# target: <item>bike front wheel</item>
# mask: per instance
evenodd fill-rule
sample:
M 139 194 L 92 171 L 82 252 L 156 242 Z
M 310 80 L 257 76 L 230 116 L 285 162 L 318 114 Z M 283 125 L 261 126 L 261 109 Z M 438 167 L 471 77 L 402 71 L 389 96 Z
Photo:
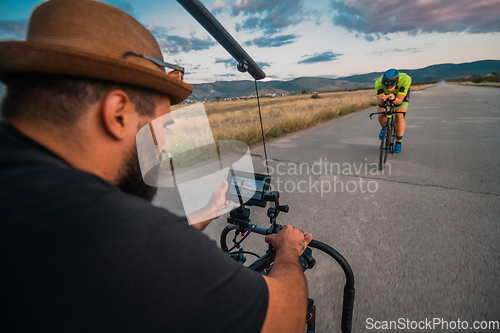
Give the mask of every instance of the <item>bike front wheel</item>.
M 380 151 L 379 164 L 379 170 L 384 170 L 385 162 L 386 164 L 387 154 L 389 150 L 390 143 L 389 138 L 389 130 L 388 125 L 384 126 L 384 133 L 383 137 L 381 141 Z

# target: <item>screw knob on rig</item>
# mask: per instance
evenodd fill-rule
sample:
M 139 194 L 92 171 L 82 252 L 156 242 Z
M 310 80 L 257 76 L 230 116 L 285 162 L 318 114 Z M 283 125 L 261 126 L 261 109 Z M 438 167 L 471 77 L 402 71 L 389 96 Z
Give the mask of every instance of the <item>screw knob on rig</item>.
M 280 205 L 279 207 L 278 205 L 278 210 L 285 213 L 288 213 L 289 209 L 289 206 L 287 205 Z
M 237 66 L 238 71 L 243 72 L 243 73 L 247 71 L 249 67 L 247 61 L 245 60 L 240 60 L 239 64 Z

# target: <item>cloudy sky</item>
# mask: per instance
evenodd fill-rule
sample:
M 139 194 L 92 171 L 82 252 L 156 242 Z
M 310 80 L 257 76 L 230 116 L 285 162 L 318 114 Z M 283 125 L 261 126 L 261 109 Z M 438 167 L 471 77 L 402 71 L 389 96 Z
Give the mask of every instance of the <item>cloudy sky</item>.
M 285 80 L 306 76 L 338 77 L 396 68 L 414 69 L 440 63 L 457 63 L 488 59 L 500 59 L 500 0 L 274 0 L 201 0 L 204 4 L 265 71 L 268 79 Z M 185 81 L 192 83 L 211 82 L 219 80 L 232 80 L 251 79 L 250 75 L 239 73 L 235 67 L 236 63 L 224 49 L 174 0 L 102 0 L 129 13 L 150 30 L 157 39 L 164 53 L 165 61 L 181 65 L 186 68 Z M 37 0 L 0 0 L 0 40 L 23 39 L 30 12 L 41 1 Z

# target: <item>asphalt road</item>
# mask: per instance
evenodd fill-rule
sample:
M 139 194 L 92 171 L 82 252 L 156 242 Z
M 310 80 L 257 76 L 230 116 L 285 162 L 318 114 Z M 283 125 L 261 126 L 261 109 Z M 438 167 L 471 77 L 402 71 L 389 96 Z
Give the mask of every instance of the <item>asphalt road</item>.
M 474 321 L 500 321 L 500 173 L 500 88 L 458 86 L 441 83 L 435 87 L 412 93 L 401 154 L 387 157 L 389 165 L 383 174 L 377 173 L 379 125 L 375 118 L 371 121 L 368 116 L 375 108 L 355 113 L 269 143 L 268 154 L 275 188 L 280 185 L 281 203 L 290 205 L 290 212 L 279 216 L 279 222 L 300 228 L 337 249 L 350 263 L 356 278 L 356 298 L 354 312 L 353 332 L 369 331 L 366 321 L 423 321 L 438 318 L 448 321 L 467 321 L 470 329 Z M 316 267 L 307 273 L 310 295 L 317 304 L 317 332 L 339 332 L 344 276 L 339 266 L 327 256 L 315 251 Z M 254 235 L 243 244 L 246 250 L 265 251 L 265 245 L 261 236 Z M 205 233 L 216 240 L 226 222 L 223 216 L 211 224 Z M 256 208 L 252 210 L 252 221 L 263 227 L 269 226 L 264 209 Z M 264 172 L 263 158 L 254 157 L 256 172 Z M 417 331 L 457 331 L 438 325 L 434 329 Z M 256 147 L 251 152 L 264 156 L 262 147 Z M 390 331 L 416 331 L 399 329 Z

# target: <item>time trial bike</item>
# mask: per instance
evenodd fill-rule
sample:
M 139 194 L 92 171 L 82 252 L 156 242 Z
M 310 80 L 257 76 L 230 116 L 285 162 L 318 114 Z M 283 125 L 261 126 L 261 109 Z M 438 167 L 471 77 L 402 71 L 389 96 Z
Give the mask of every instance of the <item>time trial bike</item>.
M 381 142 L 380 146 L 379 165 L 379 170 L 383 170 L 386 163 L 388 153 L 393 154 L 394 147 L 396 142 L 395 115 L 399 113 L 406 114 L 406 112 L 395 112 L 395 106 L 393 101 L 386 100 L 383 107 L 387 108 L 385 112 L 378 112 L 370 114 L 370 119 L 372 119 L 372 116 L 376 114 L 381 114 L 386 115 L 386 123 L 383 127 L 384 133 Z

